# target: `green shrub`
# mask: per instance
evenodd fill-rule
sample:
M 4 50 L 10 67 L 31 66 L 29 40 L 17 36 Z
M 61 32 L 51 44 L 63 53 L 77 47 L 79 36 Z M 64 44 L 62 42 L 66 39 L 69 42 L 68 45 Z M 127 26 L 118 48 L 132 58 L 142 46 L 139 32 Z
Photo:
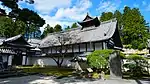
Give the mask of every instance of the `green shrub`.
M 103 69 L 107 67 L 108 66 L 108 62 L 109 56 L 113 51 L 114 50 L 108 50 L 110 49 L 106 50 L 97 50 L 95 51 L 91 54 L 87 56 L 87 61 L 88 65 L 92 67 L 93 68 L 99 69 Z
M 40 65 L 35 64 L 31 67 L 36 68 L 40 68 Z
M 147 65 L 146 62 L 147 64 L 147 59 L 142 56 L 138 55 L 134 54 L 136 55 L 130 55 L 126 57 L 128 62 L 130 62 L 123 65 L 124 67 L 129 69 L 130 75 L 130 76 L 135 77 L 141 77 L 143 73 L 144 70 L 145 72 L 145 65 Z
M 92 74 L 92 78 L 96 78 L 94 79 L 100 78 L 100 74 L 95 72 Z

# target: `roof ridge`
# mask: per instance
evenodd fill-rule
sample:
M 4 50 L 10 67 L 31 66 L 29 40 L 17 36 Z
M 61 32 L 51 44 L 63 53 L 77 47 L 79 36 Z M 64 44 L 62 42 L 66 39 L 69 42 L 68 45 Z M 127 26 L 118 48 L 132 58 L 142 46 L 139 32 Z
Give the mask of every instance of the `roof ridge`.
M 105 24 L 116 21 L 118 20 L 115 18 L 105 21 L 101 22 L 101 24 Z
M 70 31 L 81 29 L 81 27 L 76 27 L 78 28 L 73 28 L 66 30 L 58 32 L 49 33 L 48 35 L 51 35 L 58 34 Z

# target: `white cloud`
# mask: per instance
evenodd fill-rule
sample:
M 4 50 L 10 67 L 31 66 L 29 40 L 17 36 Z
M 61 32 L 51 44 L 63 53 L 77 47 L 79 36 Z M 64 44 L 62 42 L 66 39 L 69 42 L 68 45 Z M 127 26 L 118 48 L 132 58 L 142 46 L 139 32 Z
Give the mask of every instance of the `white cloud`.
M 88 0 L 81 0 L 81 1 L 71 8 L 59 8 L 54 17 L 57 19 L 60 18 L 66 18 L 72 20 L 79 20 L 83 19 L 83 18 L 88 11 L 88 7 L 89 9 L 92 5 L 92 3 Z
M 35 9 L 44 14 L 49 14 L 53 9 L 61 7 L 69 7 L 71 4 L 71 0 L 35 0 L 34 7 Z
M 101 0 L 98 8 L 97 7 L 97 11 L 104 12 L 114 12 L 120 5 L 121 1 L 119 0 L 112 1 L 106 0 Z
M 1 1 L 0 4 L 0 8 L 5 10 L 5 11 L 7 14 L 12 10 L 8 8 L 2 5 L 1 6 Z
M 33 11 L 38 11 L 39 15 L 46 21 L 46 23 L 41 29 L 43 32 L 45 25 L 46 27 L 46 24 L 51 24 L 49 25 L 53 27 L 57 24 L 59 24 L 64 28 L 66 26 L 71 26 L 71 24 L 75 22 L 80 21 L 83 19 L 84 19 L 85 16 L 88 11 L 88 9 L 92 6 L 92 2 L 89 0 L 35 0 L 35 3 L 31 5 L 27 5 L 29 4 L 26 5 L 30 7 L 32 6 L 35 10 Z M 21 3 L 18 5 L 27 4 L 25 3 Z M 54 9 L 55 11 L 55 12 L 53 11 Z M 53 15 L 50 15 L 51 14 Z
M 51 24 L 49 25 L 53 27 L 57 24 L 60 24 L 62 27 L 67 26 L 71 26 L 71 24 L 75 22 L 80 21 L 83 19 L 84 19 L 85 16 L 88 11 L 88 9 L 92 6 L 92 2 L 91 4 L 90 0 L 80 0 L 76 2 L 77 3 L 72 6 L 70 5 L 69 7 L 63 6 L 65 7 L 58 7 L 56 13 L 52 16 L 51 16 L 48 14 L 50 10 L 46 12 L 48 13 L 44 14 L 43 15 L 43 11 L 39 12 L 41 13 L 40 16 L 45 19 L 47 24 Z M 41 29 L 42 31 L 44 30 L 43 27 L 45 27 L 46 23 Z M 52 8 L 51 10 L 53 10 Z
M 142 5 L 145 6 L 146 4 L 146 2 L 144 1 L 142 1 Z

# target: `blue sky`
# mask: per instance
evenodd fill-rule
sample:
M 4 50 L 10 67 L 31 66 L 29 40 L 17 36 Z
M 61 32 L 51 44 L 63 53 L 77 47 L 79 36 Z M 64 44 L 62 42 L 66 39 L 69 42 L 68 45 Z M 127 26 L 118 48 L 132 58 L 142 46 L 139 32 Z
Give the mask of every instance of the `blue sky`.
M 37 12 L 40 16 L 46 20 L 46 24 L 44 26 L 47 24 L 51 24 L 49 25 L 54 26 L 57 24 L 59 24 L 63 26 L 64 27 L 69 25 L 69 26 L 73 23 L 78 21 L 82 21 L 87 13 L 88 12 L 91 16 L 95 17 L 96 16 L 100 16 L 102 12 L 115 12 L 113 11 L 118 10 L 122 12 L 124 7 L 127 6 L 132 7 L 130 8 L 137 7 L 140 9 L 140 10 L 142 14 L 147 22 L 150 22 L 150 1 L 148 0 L 35 0 L 35 3 L 31 5 L 24 2 L 19 2 L 19 6 L 22 8 L 28 8 Z M 43 30 L 43 27 L 40 29 Z

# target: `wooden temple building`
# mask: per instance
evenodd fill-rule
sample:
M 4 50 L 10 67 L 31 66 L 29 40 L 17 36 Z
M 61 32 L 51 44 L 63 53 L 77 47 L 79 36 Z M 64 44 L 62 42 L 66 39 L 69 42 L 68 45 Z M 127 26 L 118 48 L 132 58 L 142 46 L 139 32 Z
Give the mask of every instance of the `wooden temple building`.
M 87 15 L 83 21 L 77 23 L 81 26 L 80 27 L 67 30 L 68 31 L 57 32 L 48 34 L 45 38 L 41 40 L 37 40 L 33 39 L 29 41 L 26 41 L 21 34 L 14 37 L 6 39 L 0 40 L 1 47 L 0 48 L 0 58 L 3 59 L 3 62 L 7 62 L 9 66 L 10 65 L 35 65 L 33 64 L 53 65 L 53 66 L 57 65 L 53 59 L 52 60 L 51 56 L 55 56 L 59 55 L 60 50 L 59 49 L 61 46 L 58 39 L 57 40 L 57 36 L 65 34 L 69 36 L 72 36 L 71 42 L 66 42 L 66 43 L 63 47 L 68 50 L 63 50 L 60 52 L 66 52 L 66 55 L 62 65 L 65 66 L 66 66 L 73 57 L 78 56 L 85 54 L 85 55 L 90 52 L 92 52 L 96 50 L 105 49 L 122 49 L 123 46 L 122 45 L 121 40 L 119 34 L 117 21 L 116 19 L 112 19 L 108 21 L 102 22 L 99 21 L 97 17 L 95 18 L 90 17 L 87 13 Z
M 66 31 L 56 33 L 52 33 L 48 35 L 40 42 L 40 46 L 39 47 L 42 51 L 43 54 L 46 54 L 45 58 L 42 57 L 37 59 L 36 57 L 35 60 L 42 59 L 45 64 L 48 65 L 56 65 L 56 63 L 50 58 L 48 57 L 52 56 L 56 56 L 59 55 L 59 49 L 61 46 L 58 40 L 57 36 L 61 35 L 59 34 L 65 34 L 65 32 L 67 36 L 69 36 L 68 34 L 72 35 L 73 37 L 74 35 L 73 40 L 74 41 L 70 42 L 66 42 L 66 47 L 67 49 L 67 54 L 63 63 L 63 65 L 67 65 L 69 59 L 71 59 L 75 56 L 79 56 L 85 54 L 85 56 L 88 52 L 92 52 L 96 50 L 105 49 L 122 49 L 123 46 L 122 45 L 121 40 L 119 34 L 117 21 L 116 19 L 112 19 L 108 21 L 102 22 L 99 21 L 97 17 L 93 18 L 87 14 L 87 15 L 83 21 L 77 23 L 81 26 L 80 27 L 71 29 Z M 63 53 L 66 50 L 62 50 Z M 54 42 L 55 44 L 51 43 Z M 78 39 L 76 40 L 74 40 L 74 39 Z M 67 46 L 71 46 L 69 47 L 67 47 Z

